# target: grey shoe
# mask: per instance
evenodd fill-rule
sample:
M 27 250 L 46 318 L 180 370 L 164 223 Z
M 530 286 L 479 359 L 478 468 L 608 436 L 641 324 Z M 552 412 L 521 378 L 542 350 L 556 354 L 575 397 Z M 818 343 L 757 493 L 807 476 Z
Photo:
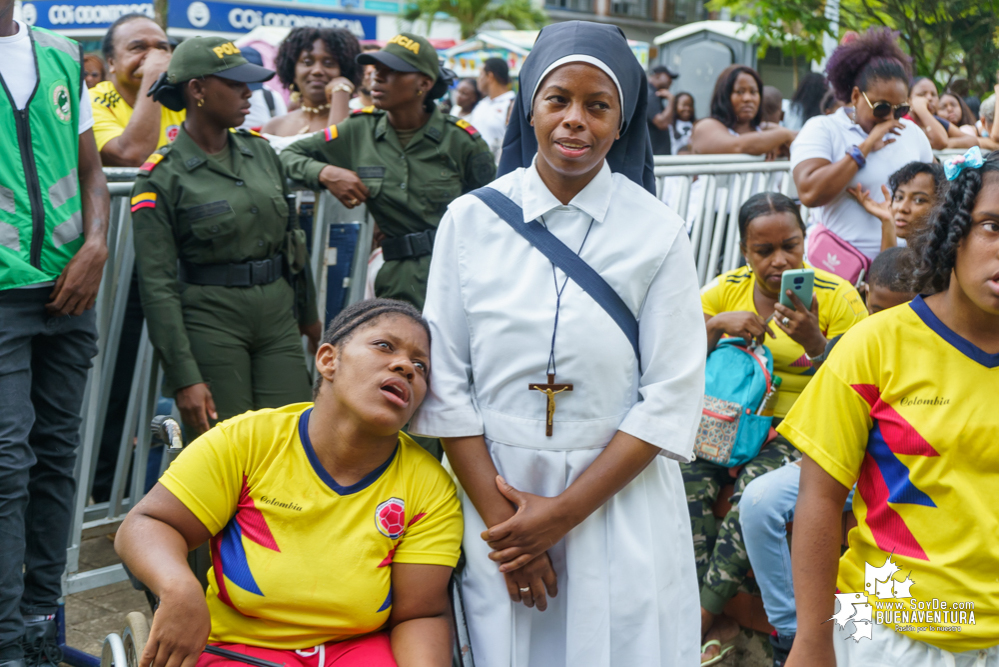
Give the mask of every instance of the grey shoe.
M 63 659 L 63 652 L 58 643 L 58 630 L 55 619 L 25 620 L 25 632 L 22 642 L 24 653 L 23 667 L 57 667 Z M 19 667 L 16 665 L 0 665 L 0 667 Z

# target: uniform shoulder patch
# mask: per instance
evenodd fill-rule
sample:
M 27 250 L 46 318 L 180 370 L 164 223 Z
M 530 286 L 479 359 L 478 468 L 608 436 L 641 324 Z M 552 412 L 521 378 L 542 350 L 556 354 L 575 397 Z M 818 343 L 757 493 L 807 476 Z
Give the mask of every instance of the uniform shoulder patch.
M 139 171 L 143 174 L 150 174 L 156 166 L 164 159 L 166 152 L 157 151 L 149 156 L 146 160 L 140 167 Z
M 156 208 L 157 193 L 153 192 L 146 192 L 133 196 L 130 201 L 132 213 L 144 208 Z
M 328 142 L 338 138 L 338 132 L 337 125 L 332 125 L 323 130 L 324 137 L 326 142 Z
M 354 110 L 351 113 L 351 115 L 354 116 L 365 114 L 372 114 L 375 112 L 375 108 L 373 105 Z
M 262 139 L 266 141 L 270 141 L 262 134 L 254 130 L 250 129 L 240 129 L 235 132 L 245 136 L 250 136 Z
M 480 136 L 478 132 L 469 122 L 464 119 L 459 119 L 454 117 L 448 116 L 449 120 L 455 125 L 460 128 L 464 130 L 469 134 L 474 137 Z

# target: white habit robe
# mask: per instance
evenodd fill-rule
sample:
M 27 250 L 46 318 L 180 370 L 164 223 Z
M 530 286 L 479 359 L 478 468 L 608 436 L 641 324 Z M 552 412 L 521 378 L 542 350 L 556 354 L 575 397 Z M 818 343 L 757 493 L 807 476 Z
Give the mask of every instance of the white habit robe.
M 546 396 L 527 385 L 545 381 L 556 308 L 556 291 L 552 263 L 478 199 L 468 194 L 452 202 L 437 232 L 424 313 L 432 328 L 430 391 L 410 425 L 413 433 L 439 437 L 483 435 L 497 469 L 516 489 L 551 498 L 563 492 L 594 461 L 618 429 L 661 448 L 661 456 L 549 551 L 558 579 L 558 595 L 543 613 L 510 600 L 498 565 L 487 558 L 490 549 L 479 535 L 487 527 L 463 493 L 465 567 L 461 580 L 476 667 L 685 667 L 699 663 L 700 613 L 690 523 L 679 463 L 690 459 L 703 398 L 706 337 L 694 262 L 682 220 L 659 200 L 608 165 L 565 207 L 546 188 L 534 166 L 507 174 L 490 185 L 523 207 L 525 223 L 543 216 L 550 231 L 575 252 L 594 221 L 580 256 L 612 286 L 640 321 L 641 369 L 629 341 L 607 313 L 571 279 L 562 294 L 555 350 L 557 382 L 574 384 L 574 390 L 556 395 L 553 436 L 546 437 Z M 560 287 L 565 275 L 556 269 Z

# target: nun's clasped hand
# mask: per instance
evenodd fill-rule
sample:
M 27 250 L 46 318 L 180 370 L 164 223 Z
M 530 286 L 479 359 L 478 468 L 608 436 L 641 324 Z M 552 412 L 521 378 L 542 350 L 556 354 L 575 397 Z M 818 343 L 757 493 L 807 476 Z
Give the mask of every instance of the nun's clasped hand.
M 493 549 L 488 558 L 500 564 L 499 571 L 506 573 L 516 570 L 546 552 L 562 539 L 573 527 L 570 520 L 561 510 L 558 498 L 549 498 L 520 491 L 509 485 L 502 476 L 497 476 L 496 483 L 501 494 L 517 507 L 516 513 L 509 519 L 483 532 L 480 537 Z

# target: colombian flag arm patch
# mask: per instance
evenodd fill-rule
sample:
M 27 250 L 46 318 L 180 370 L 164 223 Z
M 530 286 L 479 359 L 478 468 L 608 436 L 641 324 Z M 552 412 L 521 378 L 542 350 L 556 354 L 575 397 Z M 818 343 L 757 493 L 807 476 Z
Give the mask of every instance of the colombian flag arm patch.
M 155 208 L 156 204 L 157 194 L 152 192 L 147 192 L 135 196 L 131 198 L 131 212 L 135 212 L 143 208 Z
M 338 131 L 336 125 L 331 125 L 324 130 L 324 136 L 326 142 L 332 141 L 338 137 Z
M 152 153 L 147 159 L 140 167 L 140 171 L 147 173 L 150 173 L 160 161 L 162 161 L 164 156 L 159 153 Z
M 455 124 L 460 128 L 463 129 L 471 135 L 476 137 L 478 134 L 477 130 L 469 123 L 463 119 L 458 119 Z

